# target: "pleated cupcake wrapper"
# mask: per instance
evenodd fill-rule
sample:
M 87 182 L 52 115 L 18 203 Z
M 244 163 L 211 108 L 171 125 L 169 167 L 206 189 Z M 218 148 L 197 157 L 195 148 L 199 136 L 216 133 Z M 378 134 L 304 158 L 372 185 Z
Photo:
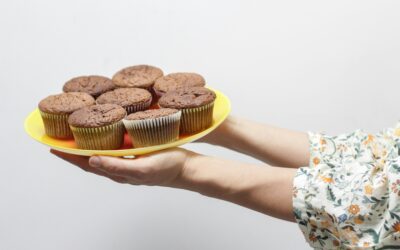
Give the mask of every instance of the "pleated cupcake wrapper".
M 130 105 L 125 107 L 125 108 L 127 112 L 127 114 L 135 113 L 136 112 L 145 110 L 149 108 L 152 102 L 151 101 L 150 99 L 149 101 L 134 105 Z
M 45 132 L 48 136 L 55 138 L 64 139 L 69 139 L 73 138 L 73 135 L 71 131 L 69 126 L 68 121 L 69 114 L 51 114 L 46 112 L 40 111 L 41 116 L 44 124 Z
M 182 109 L 182 116 L 180 126 L 180 134 L 186 134 L 195 133 L 206 129 L 212 125 L 213 116 L 213 112 L 214 102 L 207 104 L 200 107 L 192 108 L 188 108 Z
M 106 150 L 117 149 L 123 146 L 125 129 L 122 120 L 113 124 L 95 128 L 82 128 L 70 126 L 76 143 L 78 147 L 82 149 L 101 150 Z
M 179 138 L 179 130 L 181 115 L 181 111 L 164 117 L 152 118 L 154 119 L 134 120 L 123 120 L 125 126 L 128 133 L 132 140 L 133 144 L 135 148 L 144 147 L 163 144 L 173 142 Z

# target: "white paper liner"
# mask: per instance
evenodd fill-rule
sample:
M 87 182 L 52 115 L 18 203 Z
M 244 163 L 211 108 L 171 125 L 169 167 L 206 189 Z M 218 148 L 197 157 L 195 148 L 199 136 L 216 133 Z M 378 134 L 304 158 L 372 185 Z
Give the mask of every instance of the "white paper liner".
M 163 144 L 175 141 L 179 138 L 179 130 L 181 114 L 181 111 L 167 116 L 150 119 L 136 120 L 123 120 L 125 127 L 130 137 L 135 148 L 144 147 Z

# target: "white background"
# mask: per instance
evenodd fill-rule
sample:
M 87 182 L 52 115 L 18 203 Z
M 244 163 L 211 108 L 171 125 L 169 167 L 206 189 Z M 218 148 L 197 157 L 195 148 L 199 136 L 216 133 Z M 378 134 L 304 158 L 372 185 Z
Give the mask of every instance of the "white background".
M 195 71 L 204 75 L 209 85 L 221 90 L 229 96 L 233 104 L 233 114 L 255 120 L 300 130 L 323 131 L 334 134 L 361 128 L 373 131 L 393 125 L 399 117 L 400 67 L 400 2 L 392 1 L 137 1 L 50 1 L 30 1 L 12 0 L 0 2 L 0 58 L 1 110 L 0 207 L 0 249 L 211 249 L 309 249 L 296 225 L 274 219 L 238 206 L 185 191 L 154 187 L 136 187 L 118 184 L 84 172 L 50 155 L 47 148 L 31 140 L 23 131 L 23 120 L 43 97 L 60 91 L 63 83 L 71 77 L 84 74 L 101 74 L 109 76 L 124 66 L 146 63 L 161 67 L 165 72 L 184 71 Z M 250 162 L 257 162 L 236 153 L 206 145 L 191 145 L 187 147 L 202 153 Z

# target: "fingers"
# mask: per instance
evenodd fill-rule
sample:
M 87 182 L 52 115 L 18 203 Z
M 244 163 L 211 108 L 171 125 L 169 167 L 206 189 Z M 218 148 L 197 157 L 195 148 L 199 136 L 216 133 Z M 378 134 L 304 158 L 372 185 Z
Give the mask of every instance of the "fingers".
M 99 168 L 95 168 L 90 166 L 89 161 L 89 157 L 69 154 L 52 149 L 49 151 L 54 155 L 72 164 L 77 166 L 83 170 L 87 172 L 90 172 L 113 180 L 119 183 L 127 183 L 127 179 L 123 177 L 119 176 L 114 176 L 109 174 L 103 170 Z
M 89 159 L 89 163 L 91 167 L 101 170 L 111 175 L 115 176 L 126 177 L 132 178 L 138 180 L 143 179 L 144 176 L 149 172 L 149 168 L 145 168 L 139 159 L 135 160 L 104 156 L 94 156 Z
M 88 161 L 88 157 L 69 154 L 59 151 L 52 149 L 49 151 L 56 156 L 72 164 L 84 169 L 90 168 Z

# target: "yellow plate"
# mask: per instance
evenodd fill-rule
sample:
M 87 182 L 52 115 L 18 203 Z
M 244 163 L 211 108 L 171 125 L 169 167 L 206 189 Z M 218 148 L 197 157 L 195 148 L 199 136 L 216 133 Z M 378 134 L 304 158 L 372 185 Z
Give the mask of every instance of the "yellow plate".
M 125 135 L 125 142 L 123 148 L 116 150 L 83 150 L 76 147 L 74 140 L 63 140 L 51 138 L 45 134 L 44 126 L 38 108 L 28 115 L 25 121 L 25 131 L 34 139 L 56 150 L 72 154 L 88 156 L 95 155 L 126 156 L 140 155 L 182 145 L 196 140 L 206 135 L 218 127 L 227 117 L 230 111 L 230 101 L 225 95 L 218 91 L 214 90 L 216 94 L 213 116 L 213 122 L 212 126 L 205 130 L 189 136 L 181 137 L 176 141 L 171 143 L 141 148 L 132 148 L 132 145 L 129 136 Z

